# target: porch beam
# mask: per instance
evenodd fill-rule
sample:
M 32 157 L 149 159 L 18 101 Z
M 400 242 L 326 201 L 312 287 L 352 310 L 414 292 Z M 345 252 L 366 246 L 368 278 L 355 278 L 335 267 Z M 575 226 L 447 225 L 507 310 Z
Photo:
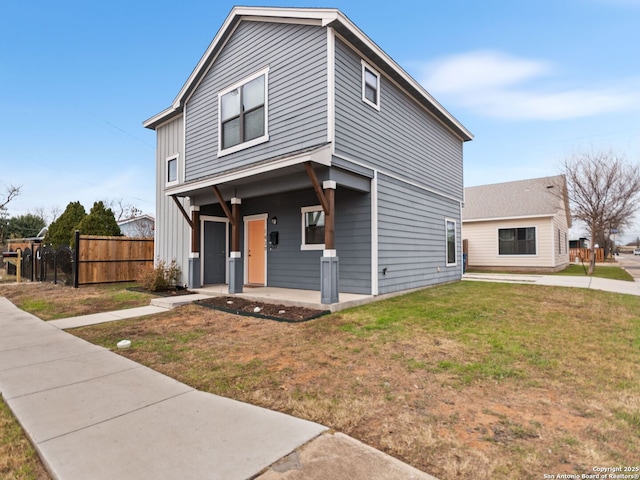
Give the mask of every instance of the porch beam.
M 229 220 L 231 222 L 232 226 L 235 226 L 235 219 L 228 207 L 224 198 L 218 188 L 217 185 L 215 185 L 212 187 L 221 207 L 224 211 L 225 215 Z
M 179 200 L 178 200 L 176 195 L 172 195 L 173 200 L 184 217 L 189 225 L 191 229 L 193 229 L 193 225 L 192 221 L 190 217 Z
M 320 201 L 322 207 L 325 215 L 329 215 L 330 211 L 329 204 L 322 189 L 318 179 L 312 166 L 311 167 L 311 162 L 305 162 L 305 167 L 319 201 Z

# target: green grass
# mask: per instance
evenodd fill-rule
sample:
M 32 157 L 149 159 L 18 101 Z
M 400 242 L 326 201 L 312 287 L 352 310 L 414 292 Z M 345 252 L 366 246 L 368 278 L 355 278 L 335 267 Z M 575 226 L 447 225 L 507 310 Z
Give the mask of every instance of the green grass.
M 21 427 L 1 397 L 0 398 L 0 478 L 7 480 L 32 480 L 48 478 L 40 461 L 34 449 L 26 437 Z
M 615 266 L 609 266 L 596 264 L 596 265 L 593 275 L 594 277 L 618 280 L 630 281 L 634 281 L 633 277 L 625 270 L 623 268 Z M 560 272 L 558 272 L 554 275 L 577 276 L 586 276 L 586 272 L 588 268 L 588 264 L 583 265 L 581 264 L 572 264 Z

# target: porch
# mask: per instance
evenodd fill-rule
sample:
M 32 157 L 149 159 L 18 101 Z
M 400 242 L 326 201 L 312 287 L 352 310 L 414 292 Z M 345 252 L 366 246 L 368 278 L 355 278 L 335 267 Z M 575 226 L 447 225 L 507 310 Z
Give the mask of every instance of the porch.
M 228 290 L 228 285 L 224 284 L 189 289 L 200 294 L 212 296 L 237 296 L 266 303 L 272 303 L 310 308 L 335 312 L 348 308 L 366 304 L 381 298 L 370 295 L 365 295 L 346 293 L 340 293 L 339 302 L 328 305 L 321 303 L 321 292 L 319 291 L 296 289 L 273 287 L 257 287 L 245 286 L 242 293 L 230 294 Z

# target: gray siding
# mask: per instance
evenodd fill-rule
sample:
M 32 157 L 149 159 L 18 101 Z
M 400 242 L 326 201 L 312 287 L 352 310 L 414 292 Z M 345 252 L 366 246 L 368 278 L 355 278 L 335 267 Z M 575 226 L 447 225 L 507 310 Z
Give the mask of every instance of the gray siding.
M 187 157 L 186 181 L 216 174 L 300 149 L 326 142 L 327 134 L 327 117 L 326 32 L 324 28 L 303 25 L 251 22 L 241 22 L 186 105 L 186 153 Z M 269 65 L 268 104 L 269 142 L 217 158 L 218 140 L 218 92 L 228 87 Z
M 378 175 L 378 236 L 379 294 L 432 285 L 461 279 L 462 269 L 460 230 L 460 204 L 383 175 Z M 446 267 L 446 231 L 445 220 L 448 218 L 456 221 L 457 249 L 457 266 Z M 384 268 L 388 269 L 386 275 L 382 273 Z
M 267 252 L 267 286 L 314 290 L 320 290 L 320 259 L 323 250 L 307 251 L 301 250 L 301 207 L 315 205 L 319 203 L 313 189 L 304 190 L 243 200 L 240 214 L 244 216 L 268 213 L 269 219 L 277 216 L 277 225 L 267 222 L 267 239 L 270 232 L 279 231 L 279 242 L 278 247 Z M 336 248 L 339 259 L 339 291 L 345 293 L 371 294 L 370 195 L 338 187 L 336 193 Z M 208 205 L 201 210 L 204 214 L 221 215 L 221 208 L 217 205 Z M 240 240 L 244 245 L 244 237 Z
M 166 158 L 175 154 L 179 154 L 178 169 L 179 175 L 181 175 L 181 165 L 184 159 L 183 150 L 183 125 L 182 116 L 170 122 L 157 128 L 156 171 L 156 218 L 155 241 L 155 260 L 163 260 L 168 263 L 175 259 L 182 271 L 182 283 L 186 283 L 188 271 L 188 259 L 190 248 L 190 228 L 172 199 L 164 195 L 166 174 Z M 182 200 L 185 210 L 189 211 L 189 203 Z
M 413 181 L 457 199 L 463 199 L 462 141 L 408 97 L 385 77 L 381 75 L 380 112 L 362 101 L 362 91 L 361 58 L 340 41 L 336 40 L 336 72 L 335 131 L 336 153 L 355 159 L 372 167 Z

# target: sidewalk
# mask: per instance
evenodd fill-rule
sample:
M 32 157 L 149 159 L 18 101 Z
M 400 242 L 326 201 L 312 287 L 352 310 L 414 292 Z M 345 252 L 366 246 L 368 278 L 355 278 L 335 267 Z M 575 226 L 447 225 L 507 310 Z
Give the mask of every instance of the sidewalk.
M 345 435 L 329 433 L 324 426 L 276 412 L 199 391 L 103 348 L 62 331 L 51 322 L 44 322 L 0 297 L 0 393 L 23 427 L 55 480 L 100 479 L 138 480 L 144 478 L 162 479 L 279 480 L 315 480 L 334 478 L 395 480 L 406 479 L 434 480 L 434 478 Z
M 580 288 L 591 289 L 631 295 L 640 295 L 640 284 L 637 279 L 633 282 L 629 281 L 613 280 L 594 277 L 587 277 L 555 275 L 519 274 L 470 273 L 465 273 L 462 280 L 475 281 L 496 282 L 509 283 L 530 284 Z

